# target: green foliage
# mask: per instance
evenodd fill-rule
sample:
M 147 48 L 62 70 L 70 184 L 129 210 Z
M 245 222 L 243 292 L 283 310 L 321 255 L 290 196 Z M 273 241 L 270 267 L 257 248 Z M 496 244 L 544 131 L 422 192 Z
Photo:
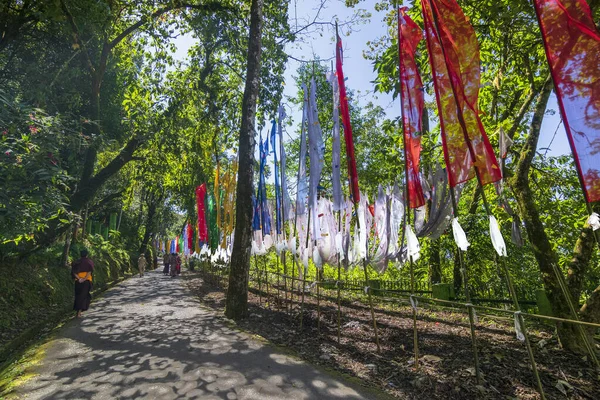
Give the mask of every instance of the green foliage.
M 0 174 L 0 184 L 3 189 L 0 193 L 0 244 L 12 244 L 17 245 L 22 241 L 30 240 L 31 234 L 45 228 L 50 219 L 59 219 L 67 224 L 73 217 L 66 208 L 67 194 L 74 180 L 67 170 L 62 166 L 61 153 L 73 147 L 77 134 L 73 122 L 64 120 L 59 116 L 48 115 L 43 111 L 9 99 L 6 93 L 0 92 Z M 0 249 L 5 248 L 12 246 L 0 246 Z

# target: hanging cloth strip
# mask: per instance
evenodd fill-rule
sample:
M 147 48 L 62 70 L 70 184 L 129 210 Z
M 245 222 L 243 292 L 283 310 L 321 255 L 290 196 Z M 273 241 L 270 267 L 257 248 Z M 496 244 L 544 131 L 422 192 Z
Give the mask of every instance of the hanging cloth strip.
M 287 159 L 284 145 L 283 134 L 283 121 L 286 117 L 284 106 L 280 106 L 278 110 L 278 134 L 280 146 L 281 178 L 282 207 L 283 217 L 283 221 L 290 221 L 293 217 L 291 202 L 287 180 L 286 170 L 286 163 Z
M 493 215 L 489 215 L 489 221 L 490 225 L 489 227 L 490 231 L 490 235 L 493 246 L 498 254 L 503 257 L 507 257 L 506 245 L 500 230 L 498 223 L 496 219 Z
M 277 235 L 281 234 L 283 224 L 282 223 L 281 200 L 280 187 L 279 166 L 277 156 L 276 135 L 277 137 L 277 124 L 276 120 L 272 120 L 271 141 L 271 152 L 273 153 L 274 175 L 275 199 L 275 214 L 274 212 L 276 233 Z
M 437 240 L 447 228 L 451 221 L 452 208 L 451 193 L 448 188 L 448 177 L 446 171 L 437 165 L 434 174 L 429 176 L 429 191 L 425 194 L 431 198 L 429 217 L 421 229 L 416 232 L 418 237 L 428 236 L 433 240 Z M 454 190 L 457 203 L 459 200 L 462 189 L 462 185 L 457 185 Z
M 378 244 L 376 252 L 371 261 L 375 269 L 379 274 L 384 273 L 387 268 L 390 242 L 390 212 L 389 208 L 390 198 L 384 191 L 383 187 L 379 184 L 378 191 L 378 195 L 375 204 L 375 229 L 379 244 Z
M 600 215 L 595 212 L 593 212 L 587 220 L 587 222 L 586 223 L 595 231 L 599 229 L 600 229 Z
M 312 232 L 313 238 L 319 238 L 319 225 L 317 197 L 318 197 L 318 188 L 323 167 L 325 146 L 323 141 L 321 127 L 319 122 L 316 98 L 316 84 L 313 77 L 310 86 L 308 117 L 308 140 L 310 165 L 309 188 L 309 196 L 308 203 L 313 216 L 312 220 Z
M 307 140 L 306 135 L 306 126 L 309 106 L 308 105 L 308 91 L 306 85 L 302 83 L 302 87 L 304 95 L 303 110 L 300 142 L 299 165 L 297 189 L 296 204 L 296 215 L 299 216 L 304 215 L 306 212 L 305 206 L 308 195 L 308 183 L 306 173 Z
M 462 251 L 466 251 L 470 245 L 468 241 L 465 233 L 463 229 L 458 222 L 458 218 L 454 218 L 452 221 L 452 226 L 454 239 L 457 245 Z
M 333 112 L 332 116 L 333 120 L 332 143 L 332 182 L 333 204 L 333 211 L 340 211 L 345 207 L 341 184 L 341 162 L 340 158 L 341 148 L 340 130 L 339 121 L 339 109 L 340 95 L 339 86 L 335 72 L 332 71 L 327 73 L 327 79 L 332 86 L 333 98 Z

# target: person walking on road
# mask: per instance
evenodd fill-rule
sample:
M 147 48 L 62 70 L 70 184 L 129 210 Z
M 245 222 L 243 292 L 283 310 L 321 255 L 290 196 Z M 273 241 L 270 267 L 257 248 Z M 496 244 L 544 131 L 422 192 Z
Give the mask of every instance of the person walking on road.
M 138 268 L 140 276 L 141 277 L 143 277 L 147 263 L 145 256 L 143 253 L 141 253 L 138 259 Z
M 177 255 L 174 253 L 171 254 L 170 265 L 170 275 L 171 277 L 175 277 L 177 272 Z
M 82 316 L 82 312 L 88 310 L 91 300 L 92 278 L 92 274 L 94 270 L 94 263 L 88 256 L 88 251 L 84 248 L 80 253 L 81 258 L 72 263 L 71 273 L 75 281 L 75 285 L 74 289 L 75 295 L 73 311 L 76 311 L 76 317 L 79 318 Z
M 163 275 L 165 275 L 165 276 L 169 274 L 169 270 L 171 255 L 168 253 L 166 251 L 163 257 L 163 266 L 164 264 L 163 271 Z

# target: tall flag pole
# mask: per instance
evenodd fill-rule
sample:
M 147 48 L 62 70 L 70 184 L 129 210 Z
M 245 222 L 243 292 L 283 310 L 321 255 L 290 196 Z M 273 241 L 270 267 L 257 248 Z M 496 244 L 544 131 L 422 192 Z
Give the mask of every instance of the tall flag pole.
M 342 41 L 339 35 L 338 26 L 336 21 L 336 73 L 338 81 L 340 97 L 340 108 L 346 146 L 347 161 L 348 169 L 348 175 L 350 182 L 350 191 L 356 214 L 361 224 L 361 235 L 367 235 L 364 215 L 365 211 L 360 204 L 360 194 L 356 164 L 352 130 L 349 111 L 348 100 L 343 69 L 343 48 Z M 376 344 L 378 353 L 380 352 L 380 348 L 377 325 L 376 319 L 373 306 L 371 290 L 368 286 L 369 278 L 367 270 L 367 262 L 366 257 L 363 260 L 363 269 L 365 277 L 365 290 L 368 296 Z M 367 252 L 367 244 L 366 241 L 364 251 Z
M 316 83 L 313 77 L 310 84 L 307 128 L 308 134 L 309 155 L 310 163 L 309 186 L 309 193 L 308 202 L 312 215 L 312 229 L 313 240 L 316 241 L 320 236 L 319 219 L 317 209 L 318 188 L 324 163 L 324 152 L 325 148 L 322 136 L 322 132 L 319 120 L 316 99 Z
M 600 202 L 600 58 L 600 34 L 594 23 L 589 6 L 584 0 L 534 0 L 535 7 L 552 76 L 559 106 L 579 177 L 587 203 Z
M 490 235 L 494 248 L 500 256 L 500 262 L 505 273 L 507 284 L 515 309 L 515 324 L 518 340 L 524 340 L 540 396 L 544 399 L 544 393 L 531 346 L 527 334 L 523 317 L 520 313 L 520 306 L 510 273 L 506 265 L 506 247 L 497 222 L 489 207 L 483 186 L 502 179 L 501 171 L 480 119 L 477 103 L 480 81 L 480 66 L 479 46 L 475 32 L 456 0 L 421 0 L 427 41 L 442 131 L 443 144 L 451 192 L 457 184 L 476 176 L 481 192 L 482 198 L 490 223 Z M 453 221 L 453 231 L 457 244 L 464 251 L 468 245 L 464 232 L 458 223 L 456 201 L 452 192 L 452 199 L 455 217 Z M 474 309 L 467 300 L 478 383 L 481 381 L 474 330 Z M 466 269 L 461 258 L 461 267 L 465 284 L 465 294 L 468 300 L 466 276 Z M 461 247 L 461 242 L 467 246 Z M 462 258 L 461 250 L 458 256 Z
M 261 160 L 260 159 L 259 180 L 259 189 L 258 200 L 260 204 L 260 208 L 261 226 L 263 235 L 271 235 L 271 224 L 266 193 L 266 186 L 265 171 L 268 149 L 269 145 L 268 140 L 269 140 L 268 136 L 267 136 L 261 146 L 261 150 L 260 154 Z M 262 142 L 262 136 L 261 139 Z
M 419 162 L 421 146 L 422 118 L 424 103 L 423 86 L 414 57 L 419 43 L 422 39 L 422 33 L 419 27 L 406 13 L 407 7 L 398 8 L 398 35 L 400 98 L 401 104 L 404 147 L 404 160 L 406 183 L 406 201 L 408 208 L 416 208 L 422 206 L 425 202 L 419 176 Z M 419 250 L 418 240 L 411 227 L 410 210 L 405 213 L 407 219 L 405 229 L 407 240 L 407 252 L 409 260 L 411 287 L 411 301 L 413 317 L 413 340 L 415 367 L 418 368 L 419 360 L 418 331 L 417 326 L 417 312 L 416 301 L 412 299 L 415 288 L 414 269 L 414 261 L 418 260 Z M 379 205 L 378 209 L 385 208 L 381 200 L 383 196 L 381 186 L 378 201 Z
M 360 194 L 358 180 L 352 131 L 347 94 L 343 69 L 343 48 L 342 41 L 339 35 L 337 23 L 336 21 L 336 72 L 340 94 L 340 108 L 344 133 L 346 148 L 348 170 L 348 174 L 350 181 L 350 190 L 355 204 L 360 201 Z
M 339 122 L 340 118 L 339 114 L 340 104 L 340 90 L 336 74 L 333 70 L 333 64 L 332 66 L 332 70 L 328 75 L 328 81 L 332 84 L 333 106 L 333 110 L 332 117 L 333 121 L 332 144 L 332 183 L 333 205 L 333 211 L 340 211 L 345 208 L 345 204 L 341 185 L 341 149 L 340 126 Z

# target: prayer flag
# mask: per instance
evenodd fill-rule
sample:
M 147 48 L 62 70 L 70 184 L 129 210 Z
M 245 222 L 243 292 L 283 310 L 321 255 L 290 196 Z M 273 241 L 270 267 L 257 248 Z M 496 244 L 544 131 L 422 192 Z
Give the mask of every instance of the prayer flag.
M 208 240 L 208 231 L 206 219 L 206 209 L 205 204 L 206 188 L 206 184 L 204 183 L 196 188 L 196 197 L 198 217 L 198 240 L 203 243 L 206 243 Z
M 309 188 L 309 196 L 308 203 L 312 213 L 313 238 L 319 237 L 319 230 L 318 205 L 317 201 L 318 189 L 324 162 L 324 152 L 325 148 L 322 136 L 322 133 L 318 117 L 318 113 L 316 99 L 316 82 L 312 78 L 309 97 L 308 120 L 308 140 L 310 165 Z
M 337 39 L 336 48 L 336 71 L 340 94 L 340 108 L 344 133 L 346 148 L 348 170 L 348 174 L 350 181 L 350 191 L 353 198 L 353 202 L 357 203 L 360 199 L 360 195 L 357 172 L 354 147 L 352 130 L 349 111 L 348 101 L 343 70 L 343 48 L 341 38 L 336 32 Z
M 422 117 L 424 105 L 424 95 L 423 86 L 414 57 L 419 43 L 423 37 L 421 29 L 406 13 L 407 8 L 403 7 L 398 10 L 398 28 L 400 73 L 402 120 L 404 136 L 404 150 L 406 161 L 406 179 L 409 208 L 417 208 L 425 204 L 425 201 L 419 175 L 419 162 L 421 149 Z
M 277 125 L 276 120 L 272 120 L 271 141 L 272 150 L 274 163 L 274 175 L 275 197 L 275 213 L 276 233 L 281 234 L 282 221 L 280 188 L 279 179 L 279 168 L 277 160 L 276 136 L 277 134 Z
M 600 34 L 594 23 L 589 6 L 584 0 L 533 0 L 539 23 L 563 121 L 587 202 L 600 201 Z
M 187 223 L 186 226 L 186 231 L 187 247 L 190 253 L 192 252 L 194 247 L 193 244 L 193 230 L 191 224 Z
M 267 137 L 260 147 L 260 156 L 259 181 L 257 199 L 258 199 L 260 215 L 260 223 L 264 235 L 271 233 L 271 222 L 269 213 L 266 192 L 266 180 L 264 175 L 268 150 L 269 146 Z
M 441 127 L 443 149 L 448 172 L 450 186 L 453 187 L 474 177 L 477 168 L 483 185 L 501 180 L 501 172 L 479 116 L 478 97 L 480 82 L 480 66 L 479 47 L 474 30 L 455 0 L 421 0 L 422 5 L 426 37 Z
M 286 155 L 283 138 L 283 131 L 282 127 L 283 121 L 286 116 L 284 107 L 280 105 L 278 112 L 278 134 L 280 146 L 281 172 L 281 184 L 282 202 L 282 206 L 283 220 L 286 221 L 290 220 L 292 218 L 291 207 L 291 202 L 288 188 L 286 172 Z
M 339 115 L 340 93 L 339 86 L 335 72 L 331 71 L 327 77 L 328 80 L 332 86 L 333 102 L 333 112 L 332 116 L 333 122 L 332 145 L 332 183 L 333 205 L 333 211 L 339 211 L 345 208 L 345 204 L 342 191 L 341 184 L 341 144 L 339 120 Z
M 307 151 L 306 128 L 308 109 L 308 90 L 305 84 L 302 85 L 304 96 L 303 109 L 302 124 L 300 142 L 299 166 L 296 201 L 296 215 L 305 215 L 305 204 L 308 193 L 308 184 L 306 176 L 306 159 Z

